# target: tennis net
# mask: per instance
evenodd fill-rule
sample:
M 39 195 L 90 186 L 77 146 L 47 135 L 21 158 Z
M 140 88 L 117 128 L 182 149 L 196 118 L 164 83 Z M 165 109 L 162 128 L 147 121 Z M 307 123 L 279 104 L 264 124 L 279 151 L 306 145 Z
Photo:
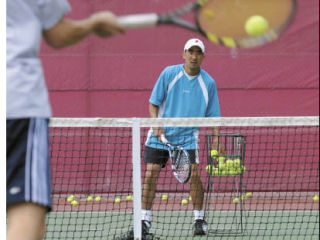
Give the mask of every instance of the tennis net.
M 165 127 L 181 129 L 181 134 L 195 130 L 199 132 L 198 142 L 199 172 L 204 191 L 203 208 L 208 227 L 207 235 L 198 239 L 265 239 L 319 239 L 319 117 L 263 117 L 261 118 L 207 118 L 165 119 L 130 118 L 126 119 L 90 118 L 53 118 L 50 122 L 50 152 L 52 171 L 52 187 L 53 211 L 48 214 L 46 239 L 122 239 L 133 229 L 136 236 L 141 234 L 141 194 L 146 174 L 146 166 L 142 161 L 149 129 L 153 127 Z M 174 177 L 169 163 L 161 169 L 157 182 L 155 196 L 153 200 L 151 220 L 152 234 L 148 239 L 197 239 L 193 235 L 194 209 L 193 205 L 194 199 L 190 198 L 190 183 L 181 184 Z M 212 156 L 212 142 L 215 137 L 212 133 L 212 127 L 219 127 L 219 145 L 225 151 Z

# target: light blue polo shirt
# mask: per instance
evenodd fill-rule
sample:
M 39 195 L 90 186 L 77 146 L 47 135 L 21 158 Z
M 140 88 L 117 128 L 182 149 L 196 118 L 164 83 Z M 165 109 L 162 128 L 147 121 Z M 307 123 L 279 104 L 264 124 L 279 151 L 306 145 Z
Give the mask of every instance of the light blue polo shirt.
M 48 93 L 40 60 L 38 56 L 39 54 L 42 35 L 43 31 L 54 27 L 71 8 L 67 0 L 8 0 L 6 3 L 6 79 L 6 115 L 7 119 L 18 118 L 42 117 L 47 118 L 51 116 L 51 110 L 48 97 Z
M 216 84 L 212 77 L 208 73 L 201 69 L 198 75 L 190 79 L 185 72 L 183 64 L 171 66 L 164 69 L 154 87 L 149 102 L 159 107 L 158 118 L 182 118 L 213 117 L 220 117 L 220 110 Z M 167 127 L 169 128 L 165 128 L 167 140 L 173 145 L 181 145 L 186 149 L 197 149 L 197 145 L 199 133 L 199 128 Z M 146 145 L 155 148 L 166 149 L 153 135 L 152 128 L 148 134 Z

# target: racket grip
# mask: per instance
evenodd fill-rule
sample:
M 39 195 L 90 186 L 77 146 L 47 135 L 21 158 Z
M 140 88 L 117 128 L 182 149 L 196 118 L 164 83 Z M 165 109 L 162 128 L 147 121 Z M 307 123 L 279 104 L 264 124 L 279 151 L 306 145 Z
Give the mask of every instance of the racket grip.
M 162 142 L 166 145 L 168 144 L 168 141 L 162 133 L 160 137 Z
M 153 13 L 149 13 L 151 14 L 141 14 L 122 16 L 118 17 L 118 21 L 120 25 L 127 29 L 134 28 L 141 28 L 152 27 L 156 25 L 157 25 L 158 21 L 159 18 L 157 14 Z

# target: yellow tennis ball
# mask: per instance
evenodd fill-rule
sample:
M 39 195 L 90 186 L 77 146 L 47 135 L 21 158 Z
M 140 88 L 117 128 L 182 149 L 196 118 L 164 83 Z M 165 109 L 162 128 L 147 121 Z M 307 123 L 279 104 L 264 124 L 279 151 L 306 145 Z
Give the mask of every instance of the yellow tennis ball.
M 74 195 L 70 195 L 67 199 L 67 200 L 70 204 L 75 198 L 75 196 Z
M 75 200 L 74 199 L 71 203 L 72 206 L 74 207 L 78 206 L 78 202 Z
M 166 194 L 163 194 L 162 197 L 162 201 L 166 201 L 168 197 Z
M 239 199 L 238 198 L 234 198 L 233 200 L 233 204 L 234 202 L 235 204 L 239 203 Z
M 204 16 L 208 19 L 212 19 L 214 16 L 214 12 L 210 9 L 206 9 L 204 12 Z
M 214 175 L 216 168 L 215 167 L 211 165 L 207 165 L 206 168 L 206 172 L 211 175 L 214 176 Z
M 220 163 L 224 163 L 225 159 L 225 157 L 223 156 L 219 156 L 217 160 L 219 164 Z
M 102 197 L 99 196 L 95 197 L 95 201 L 98 202 L 102 201 L 101 200 L 101 198 Z
M 241 198 L 243 201 L 246 200 L 247 200 L 247 196 L 246 195 L 242 195 Z
M 232 170 L 234 168 L 234 164 L 233 160 L 229 159 L 226 161 L 226 165 L 227 169 Z
M 187 199 L 183 199 L 181 202 L 182 205 L 187 205 L 188 204 L 188 200 Z
M 263 17 L 259 15 L 255 15 L 248 18 L 248 19 L 245 24 L 245 30 L 247 33 L 249 35 L 253 37 L 258 37 L 264 34 L 269 27 L 268 21 Z
M 216 157 L 218 155 L 218 151 L 216 150 L 211 150 L 210 155 L 212 157 Z
M 223 162 L 219 162 L 218 167 L 218 168 L 220 172 L 226 169 L 226 164 Z
M 191 201 L 192 201 L 192 196 L 189 196 L 188 200 Z
M 241 164 L 241 160 L 239 159 L 235 159 L 233 162 L 233 166 L 235 169 L 240 168 Z
M 132 201 L 133 199 L 134 198 L 130 195 L 129 194 L 126 198 L 127 201 Z
M 317 195 L 316 194 L 313 198 L 313 199 L 314 202 L 318 202 L 319 200 L 319 196 Z
M 87 199 L 87 201 L 90 201 L 88 202 L 93 201 L 93 197 L 92 196 L 88 196 Z
M 251 192 L 247 192 L 246 195 L 247 198 L 251 198 L 252 197 L 252 193 Z
M 115 198 L 115 203 L 120 203 L 121 201 L 121 199 L 119 198 Z

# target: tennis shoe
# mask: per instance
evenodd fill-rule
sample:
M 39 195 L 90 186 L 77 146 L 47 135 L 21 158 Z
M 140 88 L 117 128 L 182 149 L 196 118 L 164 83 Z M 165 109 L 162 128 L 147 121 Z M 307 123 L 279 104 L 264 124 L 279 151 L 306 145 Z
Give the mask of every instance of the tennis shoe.
M 207 223 L 205 220 L 201 219 L 197 219 L 196 221 L 195 219 L 194 226 L 194 236 L 202 235 L 206 235 L 207 233 L 207 228 L 208 230 Z
M 151 224 L 150 222 L 146 220 L 142 220 L 142 240 L 151 240 L 155 239 L 152 233 L 151 232 Z M 132 228 L 126 235 L 119 238 L 115 238 L 115 240 L 134 240 L 134 232 Z
M 146 236 L 151 234 L 151 224 L 150 222 L 146 220 L 142 220 L 142 236 Z

